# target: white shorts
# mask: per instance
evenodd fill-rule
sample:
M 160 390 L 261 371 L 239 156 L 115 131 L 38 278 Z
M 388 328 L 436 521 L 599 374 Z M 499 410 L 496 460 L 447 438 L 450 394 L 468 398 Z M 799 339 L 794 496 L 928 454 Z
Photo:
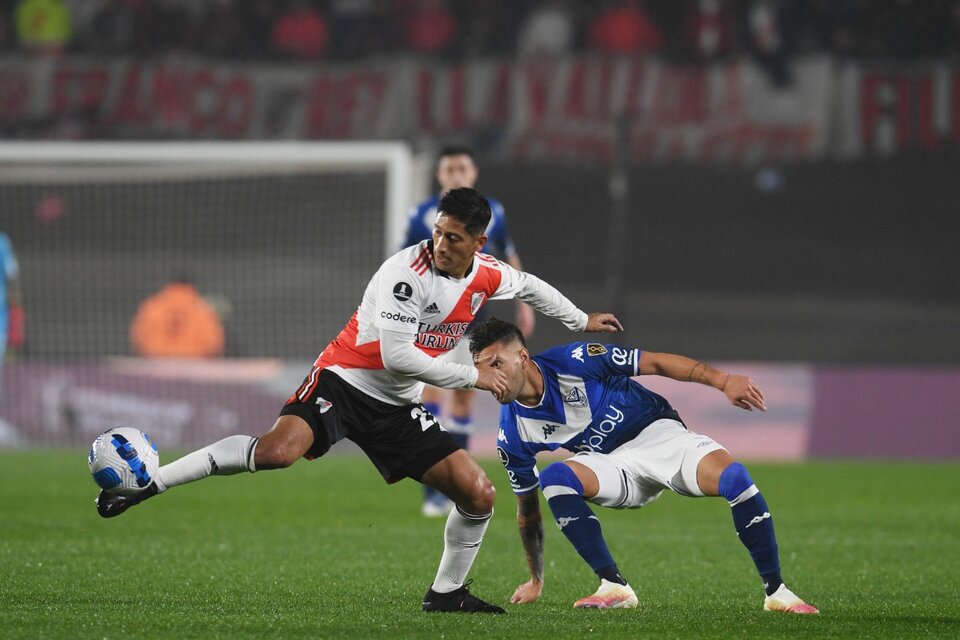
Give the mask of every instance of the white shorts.
M 670 419 L 660 419 L 650 424 L 635 438 L 607 454 L 588 452 L 579 453 L 569 459 L 590 468 L 599 479 L 599 492 L 589 501 L 601 506 L 613 508 L 640 508 L 657 499 L 665 488 L 685 496 L 698 497 L 704 496 L 697 483 L 697 466 L 708 453 L 725 448 L 710 438 L 687 430 L 680 422 Z

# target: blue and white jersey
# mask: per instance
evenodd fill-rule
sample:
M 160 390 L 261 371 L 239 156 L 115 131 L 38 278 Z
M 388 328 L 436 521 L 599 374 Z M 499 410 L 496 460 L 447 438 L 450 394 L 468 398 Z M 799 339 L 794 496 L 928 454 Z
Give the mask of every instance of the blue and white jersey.
M 481 250 L 481 253 L 488 253 L 502 259 L 510 258 L 516 254 L 515 248 L 507 229 L 504 209 L 501 203 L 491 198 L 487 198 L 492 214 L 491 219 L 486 231 L 488 238 L 487 242 Z M 406 236 L 403 247 L 415 245 L 422 241 L 431 239 L 440 199 L 439 194 L 411 208 L 408 221 Z
M 513 491 L 519 495 L 537 489 L 538 481 L 535 459 L 536 453 L 563 448 L 573 452 L 609 453 L 638 435 L 646 426 L 661 418 L 680 419 L 667 400 L 630 378 L 638 374 L 640 350 L 596 343 L 577 342 L 548 350 L 531 358 L 544 377 L 544 394 L 538 406 L 528 407 L 515 401 L 501 408 L 498 454 L 506 469 Z

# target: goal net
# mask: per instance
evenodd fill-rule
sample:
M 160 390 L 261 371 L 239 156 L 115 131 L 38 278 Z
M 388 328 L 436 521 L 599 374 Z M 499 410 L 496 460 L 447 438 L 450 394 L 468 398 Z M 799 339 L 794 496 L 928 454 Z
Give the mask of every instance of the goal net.
M 388 253 L 399 246 L 411 193 L 411 154 L 401 143 L 37 143 L 0 145 L 0 231 L 9 236 L 19 263 L 28 337 L 21 352 L 8 354 L 3 373 L 0 444 L 78 443 L 115 424 L 168 431 L 167 446 L 190 446 L 225 432 L 267 428 L 306 365 L 341 328 L 358 305 L 366 282 Z M 199 360 L 149 357 L 131 341 L 134 319 L 144 301 L 170 283 L 188 281 L 217 314 L 223 335 L 222 356 Z M 153 332 L 178 330 L 150 325 Z

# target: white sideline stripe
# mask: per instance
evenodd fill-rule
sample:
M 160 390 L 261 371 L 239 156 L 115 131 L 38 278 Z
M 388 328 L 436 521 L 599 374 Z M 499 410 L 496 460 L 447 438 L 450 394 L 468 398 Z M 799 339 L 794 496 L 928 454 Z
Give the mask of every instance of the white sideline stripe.
M 543 489 L 543 493 L 546 499 L 550 499 L 557 496 L 566 495 L 580 495 L 573 488 L 560 485 L 551 485 Z
M 744 491 L 732 501 L 728 503 L 732 507 L 737 505 L 751 498 L 760 492 L 759 491 L 755 484 L 753 484 Z
M 311 373 L 310 378 L 303 390 L 297 397 L 302 401 L 305 399 L 309 391 L 312 387 L 316 379 L 317 375 L 319 371 L 319 368 L 314 368 Z

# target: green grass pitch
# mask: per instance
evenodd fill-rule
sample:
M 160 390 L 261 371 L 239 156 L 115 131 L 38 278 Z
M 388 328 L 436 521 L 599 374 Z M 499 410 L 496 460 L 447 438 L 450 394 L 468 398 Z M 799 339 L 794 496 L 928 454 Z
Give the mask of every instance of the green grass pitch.
M 540 602 L 522 607 L 506 604 L 515 586 L 527 578 L 515 522 L 515 501 L 496 462 L 484 463 L 499 490 L 497 511 L 471 575 L 475 594 L 507 606 L 507 616 L 423 614 L 419 602 L 432 580 L 441 550 L 442 522 L 419 516 L 419 485 L 409 481 L 387 487 L 365 458 L 346 455 L 299 463 L 288 470 L 212 479 L 175 489 L 113 520 L 100 520 L 91 501 L 97 490 L 86 470 L 85 451 L 68 452 L 8 452 L 0 454 L 0 638 L 510 638 L 871 638 L 960 637 L 960 464 L 934 464 L 830 462 L 789 465 L 749 465 L 774 514 L 785 579 L 795 591 L 822 609 L 819 617 L 763 613 L 761 588 L 749 557 L 735 536 L 726 504 L 720 499 L 689 499 L 669 494 L 643 510 L 618 512 L 596 508 L 615 559 L 638 593 L 642 606 L 632 611 L 576 611 L 571 602 L 595 590 L 595 579 L 550 520 L 546 524 L 546 590 Z

